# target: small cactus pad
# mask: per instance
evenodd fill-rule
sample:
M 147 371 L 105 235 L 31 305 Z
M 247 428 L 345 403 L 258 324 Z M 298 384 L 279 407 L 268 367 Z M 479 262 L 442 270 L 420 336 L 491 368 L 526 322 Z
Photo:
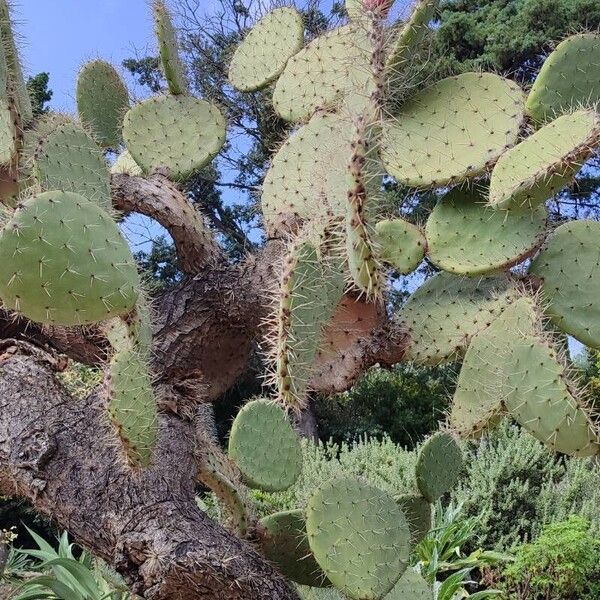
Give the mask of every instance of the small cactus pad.
M 451 490 L 458 480 L 461 471 L 463 467 L 463 457 L 462 452 L 454 437 L 446 432 L 437 432 L 424 443 L 419 452 L 415 473 L 417 485 L 423 497 L 433 504 L 443 495 Z
M 555 451 L 574 456 L 587 456 L 597 454 L 600 450 L 600 444 L 590 417 L 590 411 L 578 397 L 579 393 L 571 383 L 567 372 L 554 349 L 546 342 L 534 336 L 523 336 L 519 343 L 513 345 L 507 365 L 507 387 L 511 392 L 506 399 L 506 406 L 511 415 L 530 433 Z
M 308 543 L 304 510 L 292 510 L 275 513 L 264 518 L 260 521 L 265 531 L 260 537 L 260 547 L 265 555 L 281 572 L 285 577 L 298 584 L 315 587 L 325 587 L 331 585 L 315 560 Z
M 401 274 L 408 274 L 415 270 L 424 258 L 427 246 L 427 242 L 424 235 L 418 227 L 402 219 L 387 219 L 378 222 L 375 227 L 375 245 L 379 248 L 379 259 L 388 264 Z
M 409 568 L 404 573 L 392 590 L 383 600 L 434 600 L 434 592 L 425 579 L 413 568 Z
M 314 40 L 289 60 L 276 85 L 273 96 L 273 104 L 276 111 L 282 118 L 292 122 L 310 117 L 317 109 L 337 104 L 347 108 L 358 109 L 363 108 L 374 88 L 370 65 L 371 53 L 370 45 L 366 31 L 358 26 L 348 25 L 328 32 Z
M 431 504 L 419 494 L 403 494 L 395 498 L 404 513 L 408 523 L 411 536 L 411 546 L 414 547 L 425 537 L 431 528 L 432 520 L 432 511 Z
M 485 429 L 495 425 L 505 412 L 504 401 L 507 393 L 506 386 L 506 377 L 507 359 L 511 349 L 522 336 L 532 334 L 535 330 L 537 317 L 533 300 L 523 296 L 506 308 L 503 313 L 492 322 L 489 327 L 474 336 L 465 355 L 458 379 L 449 420 L 450 425 L 461 437 L 478 438 Z
M 407 352 L 407 359 L 420 364 L 437 364 L 454 360 L 462 356 L 467 347 L 472 336 L 489 325 L 491 321 L 503 311 L 515 294 L 507 279 L 503 277 L 477 278 L 460 277 L 445 273 L 439 273 L 427 281 L 411 295 L 399 314 L 411 337 L 411 342 Z
M 333 584 L 349 598 L 360 600 L 373 600 L 381 598 L 391 590 L 407 567 L 410 549 L 410 536 L 409 527 L 402 510 L 389 494 L 357 479 L 343 477 L 329 481 L 320 486 L 308 501 L 306 525 L 310 545 L 316 560 Z
M 45 136 L 40 138 L 33 159 L 33 174 L 44 190 L 57 190 L 77 192 L 106 210 L 110 210 L 112 205 L 109 172 L 101 150 L 94 140 L 77 123 L 65 122 L 58 125 Z
M 128 150 L 124 150 L 118 157 L 110 170 L 111 174 L 126 174 L 132 176 L 143 176 L 143 169 L 137 164 L 131 155 Z
M 426 232 L 429 259 L 439 268 L 453 273 L 474 276 L 506 269 L 520 263 L 533 253 L 543 240 L 546 231 L 547 211 L 543 205 L 530 209 L 526 207 L 509 211 L 493 209 L 487 205 L 487 199 L 480 192 L 455 188 L 442 197 L 433 210 L 426 224 Z
M 85 64 L 79 74 L 77 85 L 77 107 L 81 122 L 93 133 L 95 138 L 102 147 L 106 148 L 117 149 L 121 143 L 123 119 L 129 107 L 129 96 L 128 91 L 119 75 L 112 65 L 102 60 L 95 60 Z
M 17 133 L 12 112 L 6 100 L 0 98 L 0 165 L 9 165 L 14 159 L 17 147 Z
M 188 93 L 188 84 L 184 66 L 179 56 L 177 38 L 176 32 L 172 22 L 171 16 L 163 0 L 154 0 L 155 34 L 159 44 L 159 52 L 162 70 L 168 85 L 170 93 L 176 95 Z
M 177 180 L 184 179 L 206 165 L 218 154 L 225 140 L 226 126 L 225 119 L 217 107 L 205 101 L 186 96 L 157 96 L 132 107 L 124 118 L 123 136 L 128 149 L 135 161 L 147 174 L 160 166 L 169 170 L 170 177 Z
M 600 290 L 595 289 L 599 283 L 598 272 L 600 265 L 600 223 L 589 220 L 579 220 L 566 223 L 555 229 L 548 239 L 544 248 L 530 265 L 530 274 L 542 279 L 542 296 L 546 304 L 546 311 L 555 325 L 588 346 L 600 349 Z
M 590 110 L 582 110 L 574 113 L 562 116 L 548 124 L 502 155 L 493 169 L 490 182 L 489 201 L 494 208 L 532 207 L 544 202 L 559 192 L 571 182 L 587 157 L 592 154 L 600 138 L 600 116 Z
M 275 9 L 263 17 L 252 29 L 241 44 L 237 48 L 232 58 L 229 68 L 229 80 L 236 89 L 246 92 L 254 91 L 263 88 L 279 76 L 283 71 L 288 60 L 302 49 L 304 38 L 304 27 L 302 17 L 298 11 L 291 7 L 281 7 Z
M 299 439 L 279 405 L 274 402 L 260 399 L 249 402 L 240 410 L 233 423 L 229 440 L 229 456 L 236 462 L 246 482 L 250 487 L 272 492 L 285 490 L 295 482 L 301 471 L 302 457 Z
M 523 118 L 523 106 L 522 91 L 515 83 L 493 74 L 485 73 L 466 73 L 461 75 L 444 79 L 419 92 L 402 105 L 399 114 L 385 123 L 382 142 L 381 157 L 389 173 L 400 182 L 413 187 L 439 187 L 480 174 L 510 146 L 515 143 Z
M 147 467 L 150 463 L 158 435 L 157 406 L 148 367 L 144 360 L 133 350 L 125 350 L 115 354 L 110 363 L 108 391 L 109 400 L 108 411 L 112 422 L 123 445 L 124 450 L 128 460 L 132 466 Z
M 532 87 L 526 102 L 526 111 L 537 122 L 544 123 L 580 107 L 595 108 L 600 101 L 600 36 L 596 33 L 584 33 L 569 37 L 560 43 L 544 62 Z
M 111 217 L 96 205 L 76 193 L 55 191 L 43 193 L 20 204 L 13 217 L 5 226 L 0 234 L 0 263 L 4 266 L 0 275 L 0 296 L 5 306 L 36 322 L 68 326 L 96 322 L 118 315 L 126 314 L 135 306 L 140 282 L 135 262 L 128 246 Z

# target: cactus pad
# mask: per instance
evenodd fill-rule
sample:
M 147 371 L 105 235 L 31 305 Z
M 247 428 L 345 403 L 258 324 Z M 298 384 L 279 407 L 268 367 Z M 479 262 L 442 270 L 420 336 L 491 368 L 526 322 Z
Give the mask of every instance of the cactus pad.
M 108 382 L 108 394 L 109 398 L 108 411 L 112 422 L 123 445 L 124 450 L 128 460 L 132 466 L 147 467 L 150 463 L 158 435 L 157 407 L 147 363 L 134 351 L 126 350 L 117 353 L 111 358 Z
M 531 209 L 525 207 L 508 211 L 497 210 L 486 205 L 487 199 L 478 192 L 456 188 L 442 197 L 431 213 L 426 225 L 426 232 L 429 258 L 439 268 L 453 273 L 474 276 L 489 273 L 496 270 L 503 270 L 520 263 L 533 253 L 543 240 L 546 230 L 547 212 L 544 206 L 538 206 Z
M 143 176 L 143 169 L 137 164 L 131 155 L 128 150 L 124 150 L 118 157 L 110 170 L 111 174 L 126 174 L 132 176 Z
M 574 386 L 570 383 L 568 373 L 560 361 L 555 350 L 546 342 L 534 336 L 523 336 L 519 342 L 513 346 L 507 366 L 507 388 L 513 391 L 506 397 L 506 406 L 511 415 L 530 433 L 555 451 L 574 456 L 587 456 L 597 454 L 600 450 L 600 441 L 590 418 L 590 409 L 577 397 L 580 392 L 574 391 Z
M 16 151 L 17 137 L 17 133 L 12 112 L 6 100 L 0 98 L 0 165 L 9 165 L 13 161 Z
M 309 545 L 306 532 L 306 524 L 303 510 L 290 510 L 272 514 L 262 519 L 261 523 L 264 528 L 264 533 L 260 538 L 260 546 L 267 559 L 277 566 L 277 567 L 285 577 L 298 584 L 315 587 L 324 587 L 331 585 L 315 560 Z
M 506 388 L 506 373 L 508 357 L 513 346 L 523 335 L 529 335 L 535 331 L 537 317 L 533 300 L 523 296 L 506 308 L 503 313 L 492 322 L 489 327 L 474 336 L 465 355 L 458 379 L 448 424 L 463 437 L 479 437 L 485 429 L 495 425 L 502 417 L 505 410 L 504 401 L 508 392 Z
M 600 35 L 596 33 L 586 33 L 572 36 L 561 42 L 545 61 L 532 87 L 526 102 L 526 111 L 537 122 L 544 123 L 572 110 L 582 107 L 595 108 L 600 101 Z
M 377 223 L 375 227 L 375 244 L 379 251 L 379 258 L 402 274 L 408 274 L 415 270 L 424 258 L 427 246 L 427 242 L 424 235 L 418 227 L 402 219 L 386 219 Z
M 379 599 L 389 592 L 406 569 L 410 550 L 409 542 L 410 536 L 408 524 L 402 510 L 389 494 L 359 480 L 344 477 L 327 482 L 320 486 L 308 501 L 306 526 L 310 546 L 317 561 L 332 583 L 349 598 L 360 600 Z
M 0 234 L 0 261 L 4 266 L 0 278 L 0 296 L 5 306 L 36 322 L 68 326 L 96 322 L 118 315 L 127 314 L 135 305 L 140 284 L 137 268 L 128 246 L 111 217 L 96 205 L 76 193 L 55 191 L 43 193 L 22 203 Z
M 273 104 L 276 111 L 282 118 L 291 121 L 298 121 L 311 116 L 317 109 L 337 104 L 360 111 L 365 106 L 374 88 L 370 65 L 371 53 L 370 45 L 366 32 L 358 26 L 348 25 L 328 32 L 314 40 L 289 60 L 276 85 L 273 96 Z
M 240 410 L 233 423 L 229 440 L 229 456 L 236 462 L 246 482 L 250 487 L 267 491 L 282 491 L 293 485 L 301 472 L 302 456 L 299 438 L 287 419 L 283 410 L 274 402 L 263 400 L 256 400 L 248 403 Z
M 101 150 L 94 140 L 76 123 L 66 122 L 57 126 L 46 136 L 40 139 L 33 158 L 33 174 L 44 190 L 57 190 L 77 192 L 106 210 L 110 210 L 112 205 L 109 172 Z
M 170 177 L 177 180 L 184 179 L 208 164 L 219 152 L 225 140 L 226 121 L 217 107 L 205 101 L 185 96 L 158 96 L 145 101 L 131 108 L 125 117 L 123 129 L 123 136 L 128 149 L 135 161 L 147 174 L 160 166 L 169 170 Z
M 389 173 L 402 183 L 414 187 L 438 187 L 458 182 L 480 174 L 510 146 L 515 143 L 523 118 L 523 106 L 522 91 L 515 83 L 493 74 L 466 73 L 461 75 L 444 79 L 417 93 L 403 104 L 398 114 L 385 124 L 382 142 L 381 158 Z
M 188 84 L 184 66 L 179 56 L 177 38 L 176 32 L 172 22 L 171 16 L 163 0 L 154 0 L 155 34 L 159 44 L 159 53 L 162 70 L 168 85 L 170 93 L 175 95 L 186 94 L 188 90 Z
M 429 502 L 434 503 L 443 495 L 451 490 L 458 480 L 461 471 L 463 467 L 463 457 L 461 449 L 452 435 L 446 432 L 437 432 L 424 443 L 419 452 L 416 468 L 416 481 L 420 492 Z
M 546 125 L 500 157 L 491 174 L 489 201 L 491 205 L 497 208 L 531 207 L 544 202 L 559 192 L 572 181 L 585 159 L 592 153 L 600 138 L 600 117 L 590 110 L 584 110 L 562 116 Z
M 302 49 L 304 38 L 304 27 L 302 17 L 298 11 L 291 7 L 281 7 L 275 9 L 263 17 L 252 29 L 241 44 L 237 48 L 232 58 L 229 69 L 229 80 L 236 89 L 246 92 L 258 90 L 269 84 L 282 73 L 288 60 Z
M 434 592 L 425 579 L 413 568 L 408 568 L 396 584 L 393 589 L 383 600 L 434 600 Z
M 129 107 L 129 96 L 128 91 L 119 75 L 112 65 L 102 60 L 95 60 L 85 64 L 79 74 L 77 85 L 77 106 L 80 120 L 87 128 L 93 132 L 95 138 L 103 148 L 118 149 L 122 139 L 122 127 L 123 119 Z
M 427 534 L 431 528 L 432 520 L 432 511 L 431 504 L 419 494 L 404 494 L 395 498 L 404 513 L 408 523 L 411 536 L 410 542 L 412 547 L 416 546 Z
M 472 336 L 489 325 L 491 321 L 503 311 L 515 294 L 507 279 L 503 277 L 484 278 L 480 279 L 455 276 L 445 273 L 439 273 L 427 281 L 411 295 L 399 315 L 406 326 L 412 340 L 407 351 L 407 359 L 420 364 L 437 364 L 457 359 L 464 353 Z
M 599 282 L 598 271 L 600 264 L 600 223 L 589 220 L 581 220 L 566 223 L 558 227 L 549 237 L 544 248 L 531 264 L 530 273 L 542 280 L 542 296 L 547 304 L 546 311 L 556 326 L 588 346 L 600 348 L 600 290 L 595 289 Z

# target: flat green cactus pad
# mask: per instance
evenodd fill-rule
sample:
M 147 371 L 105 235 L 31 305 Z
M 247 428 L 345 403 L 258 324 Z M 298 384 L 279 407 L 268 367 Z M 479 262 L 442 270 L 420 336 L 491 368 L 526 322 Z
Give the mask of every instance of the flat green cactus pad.
M 231 458 L 236 462 L 246 482 L 250 487 L 272 492 L 285 490 L 295 482 L 301 472 L 302 458 L 299 437 L 293 429 L 280 406 L 274 402 L 265 400 L 256 400 L 248 403 L 240 410 L 233 423 L 230 435 L 228 451 Z
M 302 17 L 298 11 L 291 7 L 281 7 L 275 9 L 266 15 L 256 24 L 238 47 L 232 58 L 229 68 L 229 80 L 234 87 L 241 91 L 247 92 L 261 89 L 277 78 L 283 71 L 288 60 L 303 48 L 304 36 L 304 26 Z
M 530 433 L 555 451 L 575 456 L 588 456 L 596 454 L 600 451 L 600 440 L 590 417 L 591 411 L 578 396 L 565 368 L 561 363 L 555 350 L 546 342 L 532 336 L 523 336 L 519 343 L 513 346 L 507 369 L 507 387 L 513 391 L 506 397 L 506 406 L 511 415 Z
M 127 458 L 132 466 L 146 467 L 150 464 L 158 435 L 158 428 L 157 407 L 148 366 L 143 359 L 134 350 L 127 350 L 116 353 L 111 360 L 108 385 L 108 411 L 112 422 L 122 443 Z
M 452 183 L 456 183 L 482 173 L 510 146 L 516 142 L 523 117 L 523 104 L 522 91 L 515 83 L 491 73 L 467 73 L 444 79 L 415 94 L 400 109 L 399 113 L 385 124 L 382 142 L 381 157 L 389 173 L 401 182 L 412 187 L 439 187 Z
M 588 346 L 600 348 L 600 290 L 596 289 L 599 284 L 598 271 L 600 263 L 600 223 L 589 220 L 580 220 L 566 223 L 560 226 L 550 235 L 544 248 L 531 264 L 529 273 L 542 279 L 542 296 L 546 303 L 546 311 L 555 325 Z
M 495 425 L 502 417 L 505 411 L 504 402 L 508 392 L 506 388 L 506 371 L 511 350 L 519 339 L 534 332 L 537 319 L 534 302 L 531 298 L 524 297 L 518 299 L 512 304 L 484 330 L 474 336 L 464 358 L 455 391 L 449 421 L 450 426 L 462 437 L 479 437 L 484 430 Z
M 118 157 L 110 170 L 111 174 L 126 174 L 132 176 L 143 176 L 143 169 L 137 164 L 131 155 L 128 150 L 124 150 Z
M 129 107 L 129 96 L 128 91 L 119 75 L 112 65 L 102 60 L 95 60 L 85 64 L 79 74 L 77 85 L 77 107 L 81 122 L 93 133 L 95 138 L 103 148 L 117 149 L 122 142 L 122 127 L 123 119 Z
M 546 125 L 500 157 L 492 172 L 489 193 L 489 203 L 496 208 L 532 207 L 545 201 L 555 195 L 571 182 L 587 157 L 592 154 L 600 138 L 600 118 L 594 111 L 582 110 L 574 113 L 562 116 Z
M 184 65 L 180 58 L 178 49 L 177 36 L 170 14 L 163 0 L 154 0 L 155 34 L 159 44 L 159 52 L 162 70 L 168 85 L 170 93 L 176 95 L 188 93 L 188 84 Z
M 314 40 L 289 60 L 276 85 L 273 96 L 273 104 L 276 111 L 282 118 L 292 122 L 310 117 L 317 109 L 337 105 L 360 112 L 367 102 L 374 88 L 370 65 L 371 53 L 370 44 L 365 30 L 359 26 L 349 25 L 330 31 Z
M 225 119 L 217 107 L 205 101 L 186 96 L 157 96 L 132 107 L 125 117 L 123 131 L 123 136 L 128 149 L 136 163 L 147 173 L 159 167 L 167 168 L 171 178 L 177 180 L 184 179 L 208 164 L 219 152 L 225 141 L 226 127 Z
M 508 211 L 495 209 L 487 205 L 487 199 L 479 192 L 456 188 L 442 197 L 431 213 L 426 225 L 426 232 L 429 259 L 439 268 L 453 273 L 475 276 L 509 268 L 520 263 L 533 253 L 543 240 L 546 232 L 547 211 L 543 205 L 530 209 L 526 207 Z
M 499 315 L 514 297 L 515 293 L 505 277 L 475 278 L 462 277 L 444 273 L 439 273 L 427 281 L 413 293 L 399 313 L 400 319 L 404 322 L 411 337 L 411 342 L 407 352 L 407 360 L 411 360 L 419 364 L 437 364 L 454 360 L 463 355 L 473 335 L 488 326 L 495 317 Z
M 585 33 L 572 36 L 562 41 L 544 62 L 532 87 L 526 102 L 526 110 L 533 119 L 541 124 L 580 107 L 595 108 L 600 100 L 600 35 L 596 33 Z
M 16 152 L 17 132 L 14 121 L 13 115 L 6 100 L 0 98 L 0 165 L 9 165 L 13 160 Z
M 393 589 L 383 600 L 434 600 L 434 592 L 425 579 L 413 568 L 408 568 L 396 584 Z
M 309 545 L 306 532 L 306 524 L 303 510 L 291 510 L 275 513 L 261 519 L 261 523 L 265 530 L 264 535 L 260 535 L 260 547 L 265 555 L 281 572 L 285 577 L 298 584 L 315 587 L 326 587 L 331 585 L 315 560 Z
M 54 126 L 46 136 L 40 138 L 33 157 L 33 174 L 44 190 L 57 190 L 77 192 L 106 210 L 110 210 L 112 206 L 110 180 L 108 169 L 101 150 L 94 140 L 77 123 L 56 121 Z
M 379 249 L 379 258 L 402 274 L 407 274 L 415 270 L 424 258 L 427 246 L 427 242 L 424 235 L 418 227 L 402 219 L 387 219 L 378 222 L 375 227 L 375 236 L 374 240 Z
M 346 600 L 339 591 L 334 588 L 318 588 L 298 585 L 297 590 L 299 595 L 302 600 Z
M 446 432 L 437 432 L 424 443 L 419 452 L 416 468 L 416 481 L 420 492 L 429 502 L 434 503 L 443 495 L 451 490 L 458 480 L 461 471 L 463 467 L 463 457 L 461 449 L 452 435 Z
M 407 567 L 410 549 L 410 535 L 408 523 L 400 507 L 389 494 L 357 479 L 343 477 L 327 482 L 320 486 L 308 501 L 306 525 L 310 546 L 317 561 L 332 583 L 347 597 L 359 600 L 373 600 L 381 598 L 391 590 Z
M 425 537 L 431 528 L 432 520 L 432 508 L 430 503 L 419 494 L 403 494 L 395 498 L 404 513 L 408 523 L 411 535 L 411 546 L 414 547 Z
M 0 275 L 0 296 L 5 307 L 15 311 L 32 320 L 43 323 L 69 326 L 96 322 L 118 315 L 126 314 L 134 307 L 140 286 L 137 268 L 130 250 L 111 217 L 96 205 L 76 193 L 54 191 L 40 194 L 23 202 L 0 233 L 0 263 L 4 266 Z

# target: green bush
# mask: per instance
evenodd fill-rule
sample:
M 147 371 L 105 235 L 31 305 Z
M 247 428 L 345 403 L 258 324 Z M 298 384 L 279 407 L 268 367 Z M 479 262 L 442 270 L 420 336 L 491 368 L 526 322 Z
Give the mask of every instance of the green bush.
M 590 534 L 590 522 L 579 516 L 572 515 L 565 521 L 551 524 L 546 526 L 537 540 L 532 543 L 525 544 L 517 549 L 514 561 L 503 570 L 506 589 L 520 599 L 541 600 L 597 600 L 600 596 L 600 539 Z

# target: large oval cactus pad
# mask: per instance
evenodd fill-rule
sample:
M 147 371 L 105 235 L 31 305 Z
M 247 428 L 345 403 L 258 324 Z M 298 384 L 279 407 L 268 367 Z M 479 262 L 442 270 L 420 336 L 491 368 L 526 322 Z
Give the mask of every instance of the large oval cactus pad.
M 407 567 L 410 549 L 409 545 L 410 535 L 408 524 L 402 510 L 389 494 L 357 479 L 343 477 L 327 482 L 320 486 L 308 501 L 306 526 L 310 546 L 317 561 L 332 583 L 350 598 L 360 600 L 373 600 L 381 598 L 390 591 Z
M 381 152 L 382 160 L 389 173 L 402 183 L 414 187 L 438 187 L 480 174 L 516 141 L 523 118 L 523 99 L 521 89 L 514 83 L 499 76 L 487 73 L 467 73 L 444 79 L 412 96 L 400 109 L 399 113 L 385 123 Z
M 251 30 L 236 50 L 232 58 L 229 68 L 229 80 L 234 87 L 241 91 L 249 92 L 263 88 L 279 76 L 283 71 L 288 60 L 302 49 L 304 37 L 304 27 L 302 17 L 298 11 L 291 7 L 281 7 L 273 10 L 263 17 Z
M 0 233 L 0 263 L 4 266 L 0 274 L 0 296 L 5 306 L 36 322 L 68 326 L 97 322 L 117 315 L 126 314 L 134 307 L 139 293 L 140 281 L 136 265 L 130 250 L 111 217 L 95 204 L 72 192 L 46 192 L 23 202 Z
M 226 126 L 225 119 L 217 107 L 205 101 L 186 96 L 157 96 L 132 107 L 124 119 L 123 136 L 128 149 L 136 163 L 140 165 L 147 174 L 160 166 L 168 169 L 171 178 L 177 180 L 184 179 L 208 164 L 219 152 L 225 140 Z
M 285 490 L 294 483 L 300 474 L 302 457 L 299 439 L 279 405 L 274 402 L 265 400 L 254 400 L 245 405 L 239 412 L 233 423 L 230 435 L 228 449 L 229 455 L 237 464 L 245 481 L 250 487 L 272 492 Z

